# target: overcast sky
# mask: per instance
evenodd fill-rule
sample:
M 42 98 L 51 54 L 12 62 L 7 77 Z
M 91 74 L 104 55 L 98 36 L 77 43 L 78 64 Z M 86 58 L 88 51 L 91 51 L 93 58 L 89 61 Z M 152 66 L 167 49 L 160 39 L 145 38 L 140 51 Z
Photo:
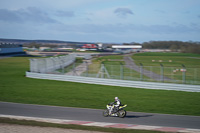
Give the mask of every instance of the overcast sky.
M 141 42 L 149 41 L 153 40 L 158 41 L 160 40 L 165 41 L 171 40 L 186 41 L 200 41 L 200 0 L 0 0 L 0 38 L 17 39 L 45 39 L 52 40 L 75 41 L 104 42 L 114 42 L 118 43 Z

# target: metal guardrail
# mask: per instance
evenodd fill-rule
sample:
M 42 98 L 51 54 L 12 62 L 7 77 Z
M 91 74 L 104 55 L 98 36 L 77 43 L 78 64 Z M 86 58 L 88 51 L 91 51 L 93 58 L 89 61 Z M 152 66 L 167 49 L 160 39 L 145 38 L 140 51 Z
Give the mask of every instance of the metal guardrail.
M 149 82 L 137 81 L 119 80 L 113 79 L 95 78 L 88 77 L 74 76 L 65 75 L 49 74 L 38 73 L 30 72 L 26 72 L 26 77 L 41 79 L 57 80 L 62 81 L 66 81 L 83 83 L 96 84 L 104 85 L 117 86 L 127 87 L 140 88 L 150 89 L 169 90 L 183 91 L 192 92 L 200 92 L 200 85 L 189 85 L 181 84 L 163 83 Z

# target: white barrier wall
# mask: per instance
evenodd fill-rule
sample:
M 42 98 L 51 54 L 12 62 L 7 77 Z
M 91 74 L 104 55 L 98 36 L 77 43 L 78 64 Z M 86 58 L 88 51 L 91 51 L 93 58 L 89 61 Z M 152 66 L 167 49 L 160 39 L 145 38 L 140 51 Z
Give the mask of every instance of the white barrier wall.
M 193 85 L 179 84 L 163 83 L 149 82 L 137 81 L 119 80 L 114 79 L 96 78 L 87 77 L 75 76 L 66 75 L 48 74 L 38 73 L 26 72 L 26 77 L 40 79 L 45 79 L 62 81 L 66 81 L 83 83 L 96 84 L 104 85 L 117 86 L 127 87 L 140 88 L 152 89 L 167 90 L 185 91 L 192 92 L 200 92 L 200 85 Z
M 63 68 L 71 64 L 75 61 L 75 56 L 76 58 L 75 54 L 69 54 L 71 55 L 56 57 L 45 58 L 39 59 L 30 59 L 30 72 L 43 73 L 51 72 L 57 69 Z

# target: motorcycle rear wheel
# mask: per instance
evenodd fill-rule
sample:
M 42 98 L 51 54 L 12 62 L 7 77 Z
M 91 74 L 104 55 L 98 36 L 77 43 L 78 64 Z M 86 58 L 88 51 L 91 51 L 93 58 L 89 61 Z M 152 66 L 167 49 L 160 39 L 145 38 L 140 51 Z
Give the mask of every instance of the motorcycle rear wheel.
M 107 110 L 103 111 L 103 115 L 104 117 L 108 117 L 109 113 L 109 112 L 108 108 Z
M 120 118 L 124 118 L 126 115 L 126 111 L 124 110 L 120 110 L 118 111 L 118 115 Z

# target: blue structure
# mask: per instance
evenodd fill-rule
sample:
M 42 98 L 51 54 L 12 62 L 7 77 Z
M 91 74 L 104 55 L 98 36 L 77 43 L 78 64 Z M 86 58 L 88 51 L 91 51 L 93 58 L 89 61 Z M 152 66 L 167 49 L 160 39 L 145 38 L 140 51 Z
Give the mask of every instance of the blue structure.
M 22 50 L 22 45 L 20 44 L 6 43 L 0 43 L 0 55 L 11 54 L 20 53 L 24 53 L 23 48 Z

